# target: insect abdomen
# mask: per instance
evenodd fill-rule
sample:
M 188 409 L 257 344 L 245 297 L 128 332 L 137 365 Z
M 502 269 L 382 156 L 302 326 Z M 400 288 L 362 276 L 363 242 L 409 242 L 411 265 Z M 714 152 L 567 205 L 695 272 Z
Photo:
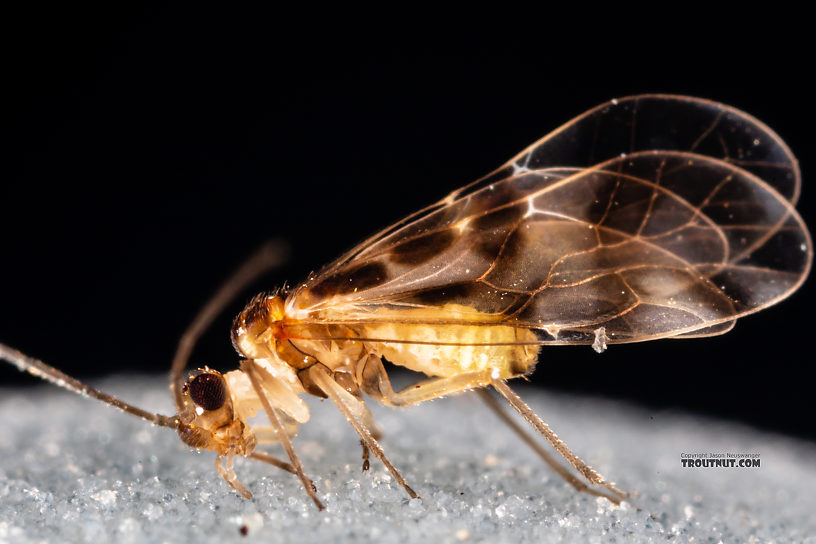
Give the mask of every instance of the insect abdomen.
M 367 349 L 395 364 L 432 376 L 449 377 L 468 372 L 497 368 L 503 378 L 530 373 L 537 360 L 539 348 L 535 343 L 536 337 L 531 331 L 510 326 L 487 324 L 471 325 L 453 324 L 399 323 L 371 323 L 363 326 L 359 336 L 366 338 L 398 339 L 403 342 L 366 342 Z M 404 315 L 405 319 L 444 319 L 455 305 L 446 305 L 437 309 L 408 310 Z

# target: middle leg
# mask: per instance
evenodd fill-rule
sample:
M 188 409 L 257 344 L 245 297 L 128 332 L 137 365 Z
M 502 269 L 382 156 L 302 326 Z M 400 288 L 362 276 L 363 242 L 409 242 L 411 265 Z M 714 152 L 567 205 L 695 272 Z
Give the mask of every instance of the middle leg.
M 367 450 L 373 453 L 386 467 L 399 484 L 403 487 L 410 497 L 418 498 L 417 494 L 407 483 L 404 478 L 385 456 L 384 452 L 372 434 L 366 422 L 367 417 L 370 417 L 370 413 L 362 400 L 350 393 L 338 383 L 332 375 L 331 371 L 322 364 L 313 364 L 307 371 L 310 379 L 330 398 L 360 436 L 364 449 L 364 467 L 367 455 Z

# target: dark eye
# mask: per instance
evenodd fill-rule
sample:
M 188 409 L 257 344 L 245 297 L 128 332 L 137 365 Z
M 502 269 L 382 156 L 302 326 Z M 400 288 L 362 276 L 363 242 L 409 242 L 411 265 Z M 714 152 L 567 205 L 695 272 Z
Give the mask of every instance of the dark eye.
M 222 407 L 225 403 L 227 394 L 225 381 L 220 374 L 210 373 L 203 373 L 191 379 L 188 385 L 188 391 L 191 398 L 196 405 L 208 411 L 216 410 Z

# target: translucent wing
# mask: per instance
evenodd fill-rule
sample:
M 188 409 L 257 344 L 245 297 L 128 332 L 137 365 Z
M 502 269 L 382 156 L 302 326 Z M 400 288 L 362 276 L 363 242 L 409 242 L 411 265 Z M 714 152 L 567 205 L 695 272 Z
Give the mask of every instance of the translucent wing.
M 796 161 L 784 143 L 765 125 L 734 108 L 695 98 L 652 95 L 616 100 L 585 113 L 520 153 L 503 167 L 370 238 L 296 288 L 287 299 L 288 311 L 308 322 L 343 323 L 366 322 L 465 322 L 474 326 L 511 325 L 535 331 L 539 343 L 593 343 L 595 328 L 604 327 L 611 343 L 637 341 L 669 336 L 702 336 L 727 332 L 736 318 L 775 303 L 793 292 L 805 279 L 813 256 L 807 229 L 793 207 L 799 193 L 800 179 Z M 407 310 L 448 306 L 449 311 L 433 320 L 405 316 L 423 314 Z

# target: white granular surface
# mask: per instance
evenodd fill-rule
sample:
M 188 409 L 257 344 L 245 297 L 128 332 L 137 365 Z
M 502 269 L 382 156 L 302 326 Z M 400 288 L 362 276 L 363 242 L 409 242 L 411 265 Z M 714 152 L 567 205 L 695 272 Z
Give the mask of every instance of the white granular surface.
M 368 473 L 361 473 L 360 448 L 355 434 L 329 402 L 314 401 L 312 421 L 304 425 L 294 444 L 328 509 L 318 513 L 294 477 L 254 461 L 238 461 L 237 472 L 256 498 L 244 501 L 214 473 L 212 452 L 191 453 L 170 430 L 156 428 L 103 405 L 45 386 L 29 389 L 0 389 L 0 542 L 298 542 L 537 542 L 816 542 L 816 444 L 759 432 L 750 428 L 673 413 L 655 412 L 602 400 L 557 394 L 517 386 L 521 394 L 576 452 L 621 487 L 638 494 L 622 507 L 576 492 L 556 476 L 472 394 L 400 410 L 372 406 L 384 434 L 384 450 L 423 498 L 410 500 L 376 461 Z M 96 385 L 140 406 L 169 413 L 172 403 L 163 378 L 119 377 Z M 760 453 L 761 468 L 681 468 L 680 454 L 693 452 Z

